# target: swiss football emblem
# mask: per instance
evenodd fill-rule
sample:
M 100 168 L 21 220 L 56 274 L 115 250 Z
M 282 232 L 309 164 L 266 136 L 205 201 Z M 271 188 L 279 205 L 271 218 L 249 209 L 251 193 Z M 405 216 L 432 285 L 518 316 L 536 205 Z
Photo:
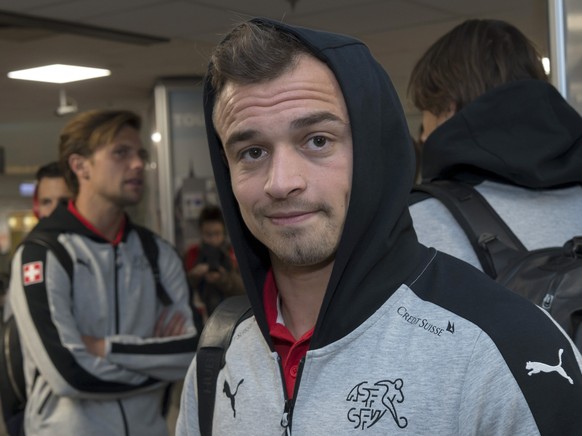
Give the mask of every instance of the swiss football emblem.
M 22 266 L 23 274 L 23 281 L 25 286 L 44 282 L 43 269 L 43 262 L 38 261 L 34 262 L 28 263 Z

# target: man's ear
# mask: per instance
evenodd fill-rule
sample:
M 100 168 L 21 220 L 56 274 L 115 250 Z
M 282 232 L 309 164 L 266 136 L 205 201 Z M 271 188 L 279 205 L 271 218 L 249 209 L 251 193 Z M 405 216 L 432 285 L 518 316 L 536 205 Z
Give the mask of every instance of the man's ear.
M 451 118 L 457 112 L 456 103 L 452 102 L 450 102 L 447 112 L 446 111 L 443 115 L 444 117 L 444 121 L 445 121 Z
M 89 172 L 87 166 L 87 158 L 79 154 L 74 153 L 69 156 L 68 160 L 68 164 L 71 169 L 78 179 L 85 179 L 85 180 L 89 179 Z

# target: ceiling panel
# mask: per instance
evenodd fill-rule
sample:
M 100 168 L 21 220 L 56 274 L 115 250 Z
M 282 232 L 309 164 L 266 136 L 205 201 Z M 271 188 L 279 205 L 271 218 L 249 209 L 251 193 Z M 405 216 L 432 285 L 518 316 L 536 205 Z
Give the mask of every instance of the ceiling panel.
M 67 1 L 46 1 L 43 5 L 27 8 L 26 12 L 39 16 L 62 20 L 86 20 L 92 17 L 103 15 L 107 16 L 115 13 L 145 6 L 158 2 L 158 0 L 97 0 L 71 0 Z M 23 0 L 22 3 L 26 4 L 29 0 Z M 0 9 L 2 4 L 0 0 Z
M 297 0 L 293 8 L 289 0 L 248 0 L 237 2 L 230 0 L 212 0 L 211 4 L 219 9 L 236 11 L 251 16 L 261 16 L 284 20 L 293 20 L 297 17 L 305 15 L 327 11 L 333 11 L 334 9 L 358 5 L 364 8 L 375 8 L 377 5 L 389 0 Z M 192 0 L 185 0 L 191 3 L 205 3 Z
M 135 32 L 143 32 L 147 29 L 148 33 L 176 38 L 187 37 L 192 40 L 200 33 L 206 33 L 223 27 L 229 14 L 219 9 L 191 3 L 184 1 L 169 1 L 132 9 L 122 12 L 118 12 L 93 18 L 88 20 L 91 24 L 119 28 Z
M 318 27 L 330 31 L 358 35 L 364 33 L 371 33 L 389 29 L 408 27 L 419 23 L 447 19 L 450 15 L 421 6 L 416 5 L 404 0 L 393 0 L 375 3 L 372 8 L 363 8 L 359 5 L 346 6 L 342 8 L 336 8 L 332 11 L 317 13 L 297 18 L 296 22 L 306 27 Z
M 476 15 L 485 14 L 506 10 L 510 7 L 521 8 L 526 9 L 531 7 L 532 1 L 528 0 L 490 0 L 482 1 L 460 0 L 409 0 L 417 4 L 431 7 L 433 9 L 460 16 Z
M 0 9 L 5 10 L 16 12 L 25 13 L 33 8 L 37 7 L 50 5 L 56 3 L 55 0 L 0 0 Z

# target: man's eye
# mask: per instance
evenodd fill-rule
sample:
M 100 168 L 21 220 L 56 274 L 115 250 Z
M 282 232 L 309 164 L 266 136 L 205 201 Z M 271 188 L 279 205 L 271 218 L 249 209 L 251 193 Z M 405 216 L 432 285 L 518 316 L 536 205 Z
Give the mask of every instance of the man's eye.
M 149 152 L 145 149 L 140 149 L 138 153 L 139 157 L 145 162 L 149 162 Z
M 262 149 L 257 147 L 253 147 L 246 150 L 242 153 L 242 157 L 245 158 L 253 160 L 260 159 L 263 155 L 263 151 Z
M 309 141 L 313 146 L 317 148 L 321 148 L 325 146 L 326 145 L 328 141 L 326 137 L 322 136 L 313 136 Z

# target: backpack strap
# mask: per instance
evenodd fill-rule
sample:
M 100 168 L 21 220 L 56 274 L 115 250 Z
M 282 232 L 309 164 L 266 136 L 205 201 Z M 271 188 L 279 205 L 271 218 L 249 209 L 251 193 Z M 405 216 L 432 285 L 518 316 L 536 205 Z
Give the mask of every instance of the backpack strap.
M 153 232 L 144 227 L 134 224 L 133 226 L 137 233 L 146 257 L 149 263 L 155 280 L 157 296 L 163 305 L 167 306 L 173 303 L 161 281 L 160 271 L 158 263 L 159 249 Z
M 213 312 L 207 321 L 200 338 L 196 355 L 197 369 L 198 413 L 201 436 L 211 436 L 218 374 L 225 364 L 225 356 L 236 328 L 241 322 L 252 315 L 252 310 L 246 294 L 225 299 Z
M 14 315 L 10 314 L 5 322 L 1 320 L 0 357 L 0 394 L 2 406 L 2 412 L 5 420 L 12 417 L 16 416 L 19 411 L 23 410 L 26 403 L 26 389 L 22 355 L 19 335 Z M 70 255 L 64 247 L 58 240 L 58 233 L 46 231 L 33 231 L 22 241 L 21 245 L 34 244 L 45 248 L 53 253 L 66 272 L 72 283 L 73 273 L 73 262 Z
M 58 240 L 59 233 L 46 231 L 33 231 L 21 244 L 35 244 L 46 248 L 54 254 L 61 265 L 65 270 L 71 282 L 73 281 L 73 262 L 71 256 L 61 243 Z
M 522 243 L 480 193 L 468 184 L 447 180 L 441 180 L 413 186 L 413 192 L 418 191 L 427 193 L 441 201 L 453 215 L 466 234 L 484 270 L 489 276 L 496 278 L 498 274 L 511 260 L 527 251 Z
M 26 391 L 25 380 L 22 357 L 18 332 L 14 316 L 10 315 L 6 322 L 0 320 L 1 329 L 0 344 L 1 353 L 0 354 L 0 394 L 2 409 L 2 413 L 5 419 L 16 414 L 19 410 L 23 410 L 26 402 Z

